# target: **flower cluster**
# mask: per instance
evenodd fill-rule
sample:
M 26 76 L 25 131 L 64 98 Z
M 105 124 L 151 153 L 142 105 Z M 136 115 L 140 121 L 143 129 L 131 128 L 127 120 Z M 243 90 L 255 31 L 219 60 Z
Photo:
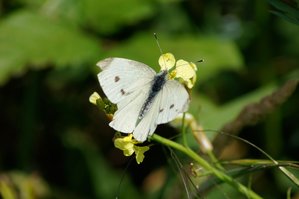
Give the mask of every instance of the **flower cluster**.
M 141 144 L 139 142 L 134 139 L 133 138 L 133 134 L 128 134 L 130 135 L 123 137 L 124 136 L 120 136 L 114 140 L 114 146 L 119 149 L 122 150 L 124 155 L 126 156 L 130 156 L 135 153 L 136 161 L 139 164 L 143 161 L 144 157 L 144 153 L 149 150 L 149 146 L 137 146 L 137 144 Z
M 191 62 L 188 62 L 182 59 L 180 59 L 176 61 L 174 55 L 170 53 L 165 53 L 160 56 L 159 61 L 158 61 L 161 68 L 161 70 L 171 70 L 174 66 L 175 68 L 171 71 L 170 76 L 170 78 L 177 78 L 181 79 L 186 86 L 190 89 L 193 87 L 196 81 L 196 74 L 197 68 L 195 64 Z

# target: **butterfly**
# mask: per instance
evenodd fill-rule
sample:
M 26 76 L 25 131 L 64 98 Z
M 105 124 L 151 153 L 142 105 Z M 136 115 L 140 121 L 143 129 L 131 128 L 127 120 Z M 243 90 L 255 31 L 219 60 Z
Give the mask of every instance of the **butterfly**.
M 109 100 L 113 103 L 117 105 L 117 109 L 109 126 L 118 131 L 124 133 L 133 133 L 133 137 L 139 142 L 143 142 L 154 133 L 157 125 L 169 122 L 177 117 L 181 113 L 185 112 L 188 108 L 189 100 L 189 95 L 185 87 L 180 83 L 173 79 L 168 79 L 168 70 L 161 70 L 161 72 L 157 73 L 147 65 L 137 61 L 123 58 L 112 57 L 100 61 L 96 64 L 103 70 L 98 75 L 98 80 L 103 91 Z

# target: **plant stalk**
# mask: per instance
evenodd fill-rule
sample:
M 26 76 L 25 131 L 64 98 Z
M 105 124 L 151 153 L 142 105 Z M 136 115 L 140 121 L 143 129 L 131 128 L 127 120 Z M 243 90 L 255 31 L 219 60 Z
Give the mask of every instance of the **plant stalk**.
M 256 199 L 262 199 L 262 197 L 257 194 L 229 176 L 223 172 L 209 164 L 208 162 L 201 157 L 191 149 L 184 146 L 178 143 L 160 136 L 156 134 L 154 134 L 150 139 L 160 143 L 178 150 L 185 154 L 194 160 L 201 166 L 206 170 L 209 171 L 222 181 L 227 183 L 234 187 L 235 188 L 243 194 L 249 198 Z

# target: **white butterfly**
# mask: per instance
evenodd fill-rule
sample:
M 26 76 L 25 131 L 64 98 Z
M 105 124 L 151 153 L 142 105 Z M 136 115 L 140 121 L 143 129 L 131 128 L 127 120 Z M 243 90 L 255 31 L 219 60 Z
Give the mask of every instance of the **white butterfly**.
M 98 75 L 99 82 L 107 98 L 113 103 L 117 104 L 118 109 L 114 114 L 113 120 L 108 124 L 113 128 L 118 131 L 125 133 L 133 133 L 134 138 L 142 143 L 144 141 L 153 134 L 158 124 L 166 123 L 176 118 L 177 115 L 186 111 L 189 103 L 189 95 L 184 86 L 177 81 L 168 79 L 168 72 L 165 70 L 157 74 L 151 67 L 139 62 L 122 58 L 108 58 L 96 63 L 103 70 Z

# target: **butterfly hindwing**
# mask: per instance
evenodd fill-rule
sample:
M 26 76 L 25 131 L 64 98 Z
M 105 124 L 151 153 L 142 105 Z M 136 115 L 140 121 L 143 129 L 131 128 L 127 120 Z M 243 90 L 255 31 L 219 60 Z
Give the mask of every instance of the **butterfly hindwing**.
M 155 97 L 153 101 L 149 110 L 138 124 L 133 132 L 134 138 L 142 142 L 146 140 L 148 136 L 153 134 L 158 124 L 166 123 L 174 119 L 177 115 L 186 111 L 188 107 L 189 99 L 189 95 L 185 88 L 180 83 L 175 80 L 167 80 L 161 90 Z
M 107 97 L 111 102 L 116 104 L 121 101 L 127 96 L 134 92 L 136 90 L 140 89 L 147 84 L 153 79 L 155 75 L 155 71 L 148 66 L 142 63 L 135 61 L 127 59 L 121 58 L 108 58 L 96 63 L 103 71 L 98 74 L 98 78 L 101 86 L 104 92 Z
M 158 116 L 156 120 L 157 124 L 167 123 L 168 122 L 174 119 L 180 113 L 182 113 L 186 111 L 188 107 L 189 99 L 189 95 L 184 86 L 177 81 L 175 80 L 168 80 L 163 87 L 161 93 L 162 93 L 161 98 L 160 106 L 159 107 Z
M 149 110 L 148 111 L 138 124 L 135 129 L 133 133 L 134 138 L 142 142 L 146 140 L 148 136 L 153 134 L 157 126 L 157 122 L 156 120 L 158 115 L 159 107 L 161 100 L 162 93 L 160 92 L 159 92 L 154 99 Z

